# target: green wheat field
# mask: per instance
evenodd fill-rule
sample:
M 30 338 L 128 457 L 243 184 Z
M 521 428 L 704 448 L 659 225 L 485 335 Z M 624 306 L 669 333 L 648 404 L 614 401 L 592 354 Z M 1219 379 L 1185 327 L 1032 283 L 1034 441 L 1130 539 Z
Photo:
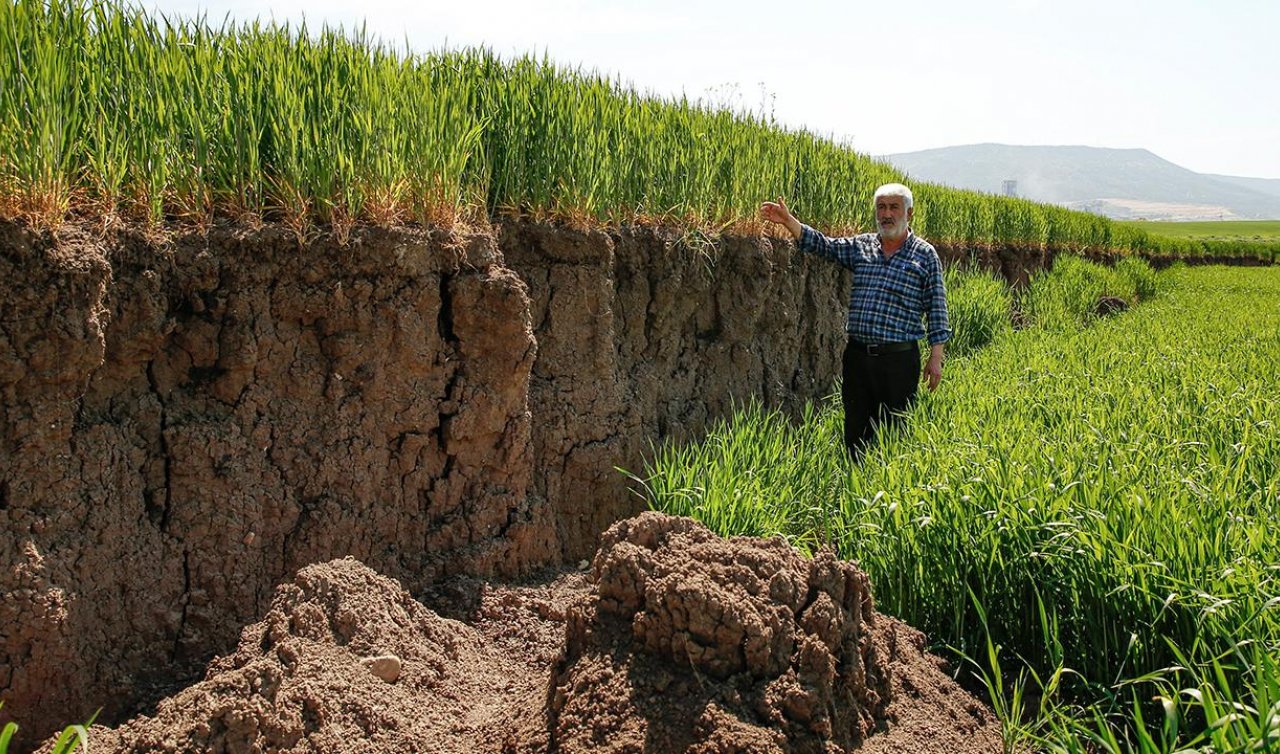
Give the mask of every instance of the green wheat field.
M 1158 222 L 1154 221 L 1124 221 L 1116 223 L 1151 235 L 1190 240 L 1200 240 L 1243 244 L 1254 243 L 1267 243 L 1280 241 L 1280 220 L 1246 220 L 1239 221 Z
M 898 171 L 825 136 L 780 127 L 765 115 L 733 112 L 698 100 L 653 98 L 607 77 L 528 56 L 508 61 L 484 49 L 413 55 L 359 32 L 196 20 L 157 20 L 134 6 L 79 0 L 2 0 L 0 15 L 0 213 L 51 226 L 73 216 L 204 225 L 218 217 L 264 218 L 292 225 L 304 238 L 315 224 L 343 235 L 354 224 L 436 223 L 517 214 L 574 222 L 683 224 L 714 230 L 758 231 L 758 202 L 783 194 L 796 212 L 818 228 L 840 232 L 873 227 L 869 197 L 878 184 L 905 179 Z M 1272 259 L 1280 250 L 1280 241 L 1221 242 L 1172 238 L 1061 207 L 919 183 L 915 230 L 935 242 L 965 249 L 995 248 L 1174 255 L 1244 255 Z

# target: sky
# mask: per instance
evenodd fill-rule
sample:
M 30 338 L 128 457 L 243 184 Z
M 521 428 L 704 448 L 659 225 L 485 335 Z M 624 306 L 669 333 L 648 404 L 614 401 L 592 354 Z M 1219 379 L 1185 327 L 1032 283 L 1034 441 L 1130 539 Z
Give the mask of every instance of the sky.
M 1280 179 L 1280 0 L 951 0 L 808 2 L 801 0 L 650 0 L 644 3 L 573 0 L 470 0 L 405 2 L 401 0 L 141 0 L 142 6 L 172 16 L 204 15 L 215 26 L 225 18 L 351 27 L 362 25 L 384 41 L 419 52 L 485 46 L 504 56 L 544 54 L 559 64 L 609 74 L 641 91 L 667 96 L 683 94 L 774 116 L 781 124 L 841 139 L 860 152 L 877 155 L 975 143 L 1143 148 L 1195 172 Z

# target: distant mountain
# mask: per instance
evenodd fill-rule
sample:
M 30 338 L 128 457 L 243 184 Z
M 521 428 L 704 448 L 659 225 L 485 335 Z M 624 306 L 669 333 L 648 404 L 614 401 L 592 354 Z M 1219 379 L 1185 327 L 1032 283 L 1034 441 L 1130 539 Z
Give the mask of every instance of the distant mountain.
M 887 155 L 882 158 L 916 179 L 995 194 L 1002 193 L 1005 180 L 1016 181 L 1017 196 L 1082 209 L 1117 218 L 1176 219 L 1280 219 L 1280 180 L 1245 178 L 1200 174 L 1171 163 L 1144 149 L 1114 149 L 1077 146 L 1014 146 L 994 144 L 978 144 Z
M 1275 196 L 1280 198 L 1280 179 L 1251 178 L 1210 174 L 1204 174 L 1206 177 L 1225 182 L 1231 183 Z

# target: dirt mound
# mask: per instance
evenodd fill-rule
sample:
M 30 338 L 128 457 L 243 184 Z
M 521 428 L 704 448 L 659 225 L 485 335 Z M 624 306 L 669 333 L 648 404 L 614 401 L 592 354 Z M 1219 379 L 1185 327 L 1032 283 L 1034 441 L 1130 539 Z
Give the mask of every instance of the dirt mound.
M 501 754 L 591 751 L 720 752 L 910 752 L 946 750 L 958 754 L 1000 751 L 999 728 L 988 711 L 941 672 L 941 660 L 926 653 L 922 634 L 874 612 L 867 578 L 855 567 L 826 555 L 806 560 L 780 540 L 719 539 L 694 521 L 649 513 L 611 528 L 590 572 L 556 571 L 532 583 L 500 585 L 465 575 L 437 585 L 416 601 L 395 582 L 350 559 L 305 567 L 292 582 L 278 588 L 267 617 L 243 630 L 237 651 L 212 662 L 205 679 L 116 729 L 97 727 L 90 734 L 94 752 L 422 752 Z
M 945 689 L 931 698 L 932 703 L 954 696 L 955 705 L 944 704 L 913 720 L 916 729 L 927 718 L 950 720 L 924 735 L 933 748 L 938 734 L 968 741 L 948 747 L 958 751 L 996 751 L 1000 742 L 991 717 L 932 666 L 921 669 L 923 636 L 875 614 L 869 582 L 862 571 L 826 552 L 808 560 L 780 539 L 720 538 L 692 520 L 647 513 L 609 528 L 592 566 L 596 590 L 570 610 L 564 657 L 553 675 L 549 714 L 551 745 L 556 751 L 827 752 L 857 749 L 901 720 L 891 707 L 896 687 L 919 699 L 919 688 Z M 915 665 L 903 671 L 905 683 L 893 684 L 895 662 Z
M 508 683 L 505 664 L 489 650 L 486 639 L 472 627 L 439 616 L 411 598 L 398 584 L 349 558 L 303 568 L 292 583 L 279 588 L 266 619 L 244 629 L 237 651 L 211 663 L 205 680 L 160 703 L 154 716 L 136 718 L 114 731 L 96 727 L 90 738 L 95 750 L 169 752 L 217 751 L 402 752 L 420 751 L 473 752 L 473 739 L 448 733 L 478 733 L 469 724 L 485 722 L 483 701 Z
M 734 738 L 745 736 L 765 742 L 789 742 L 795 750 L 820 750 L 822 741 L 830 740 L 846 749 L 858 744 L 885 715 L 890 671 L 870 637 L 873 612 L 866 575 L 826 553 L 808 561 L 782 540 L 721 539 L 693 521 L 649 513 L 614 526 L 607 533 L 592 568 L 599 596 L 576 607 L 570 619 L 564 668 L 558 673 L 551 710 L 557 719 L 557 742 L 569 748 L 592 748 L 598 739 L 611 738 L 619 752 L 635 743 L 601 734 L 618 723 L 595 709 L 603 694 L 616 690 L 622 717 L 647 721 L 642 739 L 662 741 L 662 750 L 700 749 L 720 738 L 721 720 L 733 720 Z M 639 700 L 655 702 L 653 709 L 637 709 Z

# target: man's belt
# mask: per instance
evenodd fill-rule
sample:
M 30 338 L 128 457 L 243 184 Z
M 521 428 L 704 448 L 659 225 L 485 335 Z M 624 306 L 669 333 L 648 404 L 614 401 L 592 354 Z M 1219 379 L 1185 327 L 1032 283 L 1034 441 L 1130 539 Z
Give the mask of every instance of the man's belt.
M 853 348 L 855 352 L 871 356 L 908 351 L 917 347 L 917 341 L 908 341 L 872 344 L 865 343 L 852 339 L 848 339 L 849 346 Z

